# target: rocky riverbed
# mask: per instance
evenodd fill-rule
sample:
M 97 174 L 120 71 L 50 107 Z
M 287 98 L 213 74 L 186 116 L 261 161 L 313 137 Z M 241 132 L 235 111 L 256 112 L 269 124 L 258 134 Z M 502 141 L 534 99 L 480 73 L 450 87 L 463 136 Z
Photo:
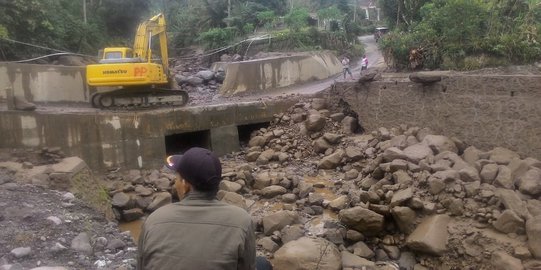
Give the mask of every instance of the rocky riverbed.
M 389 127 L 363 133 L 357 116 L 342 104 L 328 104 L 322 99 L 310 99 L 296 104 L 287 113 L 276 115 L 269 127 L 254 131 L 248 144 L 239 152 L 223 157 L 223 179 L 218 198 L 244 208 L 252 215 L 256 227 L 258 253 L 269 257 L 277 269 L 541 269 L 541 162 L 535 158 L 524 157 L 506 148 L 478 149 L 461 140 L 437 134 L 428 128 L 407 126 Z M 70 163 L 63 159 L 64 169 L 50 165 L 33 166 L 32 162 L 19 159 L 0 163 L 3 168 L 0 184 L 2 210 L 0 218 L 2 248 L 0 252 L 2 269 L 24 269 L 41 266 L 57 266 L 69 269 L 132 269 L 135 256 L 134 244 L 125 233 L 120 233 L 116 224 L 107 221 L 81 201 L 64 192 L 50 191 L 49 188 L 75 190 L 75 197 L 82 197 L 91 187 L 79 187 L 77 180 L 68 186 L 62 185 L 58 175 L 69 170 L 68 176 L 78 175 L 78 161 L 72 157 Z M 129 170 L 111 172 L 99 178 L 113 206 L 112 216 L 121 221 L 137 221 L 159 207 L 176 199 L 172 186 L 174 175 L 164 168 L 149 171 Z M 19 231 L 32 231 L 31 240 L 21 239 Z M 73 243 L 81 239 L 86 244 L 84 249 Z M 24 214 L 25 207 L 38 214 Z M 62 223 L 56 224 L 49 216 L 57 217 Z M 23 169 L 23 165 L 32 168 L 33 173 Z M 57 243 L 65 248 L 58 251 Z

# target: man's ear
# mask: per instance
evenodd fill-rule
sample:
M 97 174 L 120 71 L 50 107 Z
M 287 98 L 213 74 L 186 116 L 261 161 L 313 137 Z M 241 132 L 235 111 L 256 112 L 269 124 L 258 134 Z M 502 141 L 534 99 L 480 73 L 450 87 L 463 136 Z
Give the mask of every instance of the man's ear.
M 192 185 L 188 182 L 184 180 L 183 190 L 185 195 L 186 194 L 190 191 L 192 190 Z

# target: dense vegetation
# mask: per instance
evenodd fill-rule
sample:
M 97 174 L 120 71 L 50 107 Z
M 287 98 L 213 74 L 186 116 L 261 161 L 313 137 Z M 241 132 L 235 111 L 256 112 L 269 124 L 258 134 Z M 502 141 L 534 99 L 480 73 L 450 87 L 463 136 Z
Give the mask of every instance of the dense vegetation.
M 381 45 L 389 64 L 400 69 L 408 68 L 413 69 L 427 68 L 432 69 L 475 69 L 487 66 L 530 63 L 541 60 L 541 0 L 380 0 L 380 5 L 385 13 L 388 25 L 393 31 L 382 40 Z
M 107 46 L 131 45 L 136 26 L 143 20 L 161 11 L 166 14 L 171 49 L 178 49 L 193 45 L 201 45 L 208 49 L 213 49 L 233 44 L 248 37 L 272 33 L 274 48 L 290 46 L 282 49 L 334 49 L 341 52 L 355 48 L 359 53 L 359 45 L 352 47 L 353 39 L 363 31 L 370 31 L 374 28 L 368 21 L 362 20 L 361 11 L 352 9 L 354 0 L 0 0 L 0 60 L 12 60 L 28 58 L 56 52 L 56 50 L 95 55 L 98 49 Z M 28 44 L 39 45 L 43 48 L 29 46 Z

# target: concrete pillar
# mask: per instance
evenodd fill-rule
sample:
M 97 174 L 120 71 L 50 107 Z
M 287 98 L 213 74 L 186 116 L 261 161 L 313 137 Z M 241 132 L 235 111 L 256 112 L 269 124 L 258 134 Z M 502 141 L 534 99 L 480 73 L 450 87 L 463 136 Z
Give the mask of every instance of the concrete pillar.
M 12 88 L 8 87 L 6 89 L 5 87 L 6 97 L 7 106 L 8 110 L 15 110 L 15 106 L 14 93 Z
M 236 125 L 231 125 L 225 126 L 210 129 L 210 134 L 211 148 L 213 152 L 220 156 L 233 152 L 240 150 L 240 145 L 239 140 L 238 129 Z

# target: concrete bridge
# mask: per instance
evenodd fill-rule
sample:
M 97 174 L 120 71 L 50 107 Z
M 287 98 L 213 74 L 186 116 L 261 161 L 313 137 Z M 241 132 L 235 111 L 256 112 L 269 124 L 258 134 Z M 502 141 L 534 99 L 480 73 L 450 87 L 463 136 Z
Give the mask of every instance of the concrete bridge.
M 273 115 L 285 112 L 298 98 L 289 98 L 267 102 L 261 101 L 249 101 L 181 108 L 140 111 L 100 111 L 88 108 L 41 107 L 32 112 L 6 110 L 0 106 L 0 148 L 43 147 L 60 147 L 65 153 L 82 157 L 93 169 L 102 170 L 118 167 L 133 168 L 154 168 L 161 165 L 166 154 L 178 152 L 195 145 L 206 146 L 221 154 L 237 151 L 241 140 L 248 138 L 250 132 L 263 126 L 273 119 Z M 524 157 L 528 156 L 541 159 L 541 106 L 540 75 L 471 75 L 456 73 L 445 73 L 440 82 L 427 85 L 411 82 L 405 74 L 383 74 L 377 81 L 360 83 L 356 82 L 345 82 L 337 83 L 319 95 L 327 98 L 336 110 L 343 110 L 337 104 L 345 102 L 359 115 L 359 120 L 366 130 L 372 130 L 381 126 L 390 127 L 402 124 L 432 128 L 435 132 L 456 137 L 469 144 L 488 150 L 496 146 L 502 146 L 516 151 Z M 23 89 L 29 89 L 36 99 L 48 96 L 34 91 L 31 84 L 21 84 Z M 77 79 L 78 73 L 66 72 L 67 76 Z M 86 96 L 86 94 L 66 92 L 72 95 Z M 29 72 L 29 79 L 36 75 Z

